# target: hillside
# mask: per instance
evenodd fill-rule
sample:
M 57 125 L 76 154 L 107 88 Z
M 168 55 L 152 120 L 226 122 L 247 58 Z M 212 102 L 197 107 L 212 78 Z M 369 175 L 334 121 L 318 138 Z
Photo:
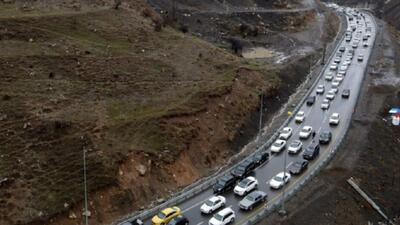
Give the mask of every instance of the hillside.
M 315 52 L 305 51 L 293 58 L 286 64 L 275 64 L 270 60 L 253 60 L 237 57 L 229 51 L 217 47 L 188 33 L 184 33 L 162 23 L 163 19 L 142 0 L 123 1 L 118 10 L 112 9 L 116 1 L 100 0 L 57 0 L 17 1 L 0 2 L 0 68 L 2 72 L 0 79 L 0 157 L 0 203 L 0 224 L 55 224 L 59 225 L 78 224 L 82 221 L 83 177 L 83 152 L 86 152 L 88 180 L 89 202 L 92 224 L 106 224 L 130 212 L 146 207 L 152 202 L 166 197 L 171 193 L 210 173 L 238 151 L 256 132 L 258 122 L 253 120 L 259 109 L 260 93 L 264 94 L 268 111 L 267 115 L 272 117 L 304 78 Z M 321 37 L 316 21 L 309 33 Z M 307 21 L 314 21 L 313 16 L 307 15 Z M 298 26 L 304 29 L 307 23 L 302 23 Z
M 1 17 L 0 66 L 2 73 L 0 80 L 1 154 L 0 177 L 9 179 L 1 186 L 0 193 L 2 203 L 0 220 L 1 224 L 25 223 L 50 217 L 71 207 L 82 199 L 83 182 L 83 149 L 87 150 L 88 187 L 91 192 L 107 187 L 116 187 L 114 192 L 108 192 L 111 207 L 118 207 L 122 204 L 129 204 L 129 208 L 142 206 L 148 197 L 161 196 L 166 190 L 151 188 L 161 183 L 166 187 L 185 185 L 205 173 L 217 163 L 216 155 L 230 155 L 228 138 L 233 140 L 247 113 L 258 105 L 258 95 L 262 90 L 270 94 L 279 84 L 277 77 L 272 73 L 254 71 L 245 67 L 257 68 L 234 56 L 197 39 L 166 28 L 159 32 L 155 31 L 151 20 L 142 16 L 140 11 L 129 9 L 113 10 L 108 6 L 94 8 L 89 5 L 84 12 L 62 7 L 51 11 L 36 5 L 26 12 L 11 5 L 3 4 Z M 182 169 L 182 162 L 190 166 L 190 162 L 198 162 L 191 168 Z M 207 156 L 199 160 L 195 159 L 200 150 Z M 139 171 L 144 174 L 146 178 L 139 178 Z M 10 17 L 6 13 L 19 15 Z M 172 180 L 171 173 L 177 177 Z M 182 154 L 185 149 L 192 149 Z

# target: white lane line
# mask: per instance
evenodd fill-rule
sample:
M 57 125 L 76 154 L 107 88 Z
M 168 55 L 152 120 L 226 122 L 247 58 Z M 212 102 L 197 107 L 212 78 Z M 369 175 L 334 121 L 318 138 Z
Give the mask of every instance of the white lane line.
M 322 128 L 322 124 L 324 124 L 326 120 L 327 117 L 325 113 L 321 124 L 321 125 L 318 130 L 317 133 L 321 133 L 320 132 Z
M 195 225 L 200 225 L 205 222 L 203 221 L 198 223 Z
M 182 213 L 186 212 L 194 208 L 195 207 L 196 207 L 201 204 L 205 202 L 207 199 L 206 199 L 204 200 L 203 200 L 197 203 L 186 209 L 182 211 Z
M 293 163 L 294 162 L 290 162 L 287 166 L 286 169 L 288 169 Z

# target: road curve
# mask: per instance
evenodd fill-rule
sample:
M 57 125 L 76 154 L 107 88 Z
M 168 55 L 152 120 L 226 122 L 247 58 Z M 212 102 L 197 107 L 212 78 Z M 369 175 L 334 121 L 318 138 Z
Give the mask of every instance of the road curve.
M 299 109 L 305 112 L 305 120 L 300 124 L 295 123 L 293 120 L 287 125 L 293 129 L 293 135 L 288 139 L 288 143 L 299 139 L 299 133 L 302 127 L 306 125 L 312 126 L 316 133 L 316 139 L 322 131 L 332 131 L 332 139 L 329 145 L 321 145 L 320 153 L 318 157 L 310 162 L 307 170 L 302 174 L 298 176 L 294 176 L 286 186 L 285 190 L 288 192 L 294 189 L 323 162 L 339 143 L 346 132 L 347 128 L 350 123 L 352 114 L 355 107 L 369 59 L 371 54 L 376 34 L 376 26 L 373 17 L 368 14 L 364 14 L 366 18 L 361 18 L 360 23 L 353 35 L 353 39 L 357 31 L 361 31 L 361 38 L 366 32 L 367 22 L 371 28 L 370 36 L 368 40 L 369 47 L 362 47 L 362 39 L 355 51 L 353 59 L 342 82 L 338 88 L 339 90 L 335 97 L 332 101 L 328 110 L 322 110 L 320 106 L 328 90 L 331 90 L 331 81 L 326 81 L 322 75 L 311 94 L 316 96 L 316 101 L 312 106 L 308 106 L 304 103 Z M 226 206 L 232 208 L 236 214 L 236 218 L 234 224 L 243 224 L 256 214 L 264 209 L 268 206 L 280 201 L 283 194 L 282 190 L 271 190 L 268 184 L 270 179 L 287 168 L 294 162 L 302 158 L 302 152 L 296 155 L 288 155 L 287 148 L 278 154 L 271 154 L 270 160 L 257 168 L 252 174 L 259 181 L 258 189 L 267 193 L 268 197 L 268 201 L 249 212 L 240 211 L 238 204 L 242 197 L 235 196 L 232 191 L 222 194 L 226 199 Z M 203 202 L 213 195 L 212 187 L 190 198 L 178 205 L 181 209 L 183 213 L 189 220 L 191 225 L 200 225 L 207 224 L 212 215 L 202 215 L 199 208 Z M 329 117 L 334 112 L 340 114 L 340 122 L 338 126 L 333 127 L 329 125 Z M 325 85 L 325 91 L 324 95 L 316 95 L 315 90 L 318 85 Z M 348 49 L 352 49 L 352 41 L 348 43 L 344 39 L 337 46 L 346 46 L 346 54 Z M 351 93 L 349 99 L 343 99 L 341 96 L 343 89 L 350 89 Z M 303 144 L 303 149 L 313 141 L 311 137 L 307 140 L 302 140 Z M 144 218 L 144 225 L 151 225 L 151 218 Z M 358 61 L 357 58 L 360 53 L 364 56 L 363 61 Z M 322 72 L 325 73 L 329 71 L 329 66 Z M 331 57 L 331 62 L 335 57 Z

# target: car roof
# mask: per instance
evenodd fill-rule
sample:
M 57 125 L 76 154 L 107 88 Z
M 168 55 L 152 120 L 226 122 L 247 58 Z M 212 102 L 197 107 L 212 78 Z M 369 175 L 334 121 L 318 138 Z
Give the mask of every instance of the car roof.
M 254 191 L 247 195 L 254 197 L 253 198 L 258 196 L 266 194 L 267 193 L 257 190 Z
M 229 208 L 224 208 L 224 209 L 218 212 L 218 214 L 224 216 L 229 213 L 233 211 L 232 209 L 228 207 Z
M 226 181 L 234 178 L 232 175 L 228 174 L 226 175 L 225 175 L 219 179 L 222 179 L 220 180 Z
M 332 113 L 332 116 L 339 116 L 339 113 Z
M 213 202 L 214 202 L 220 199 L 218 196 L 212 196 L 212 197 L 208 199 Z
M 283 177 L 284 173 L 285 172 L 281 172 L 276 175 L 276 176 Z M 286 175 L 290 174 L 286 172 Z
M 294 143 L 298 144 L 299 143 L 303 143 L 299 140 L 295 140 L 291 143 L 293 144 Z
M 168 214 L 176 210 L 171 207 L 170 208 L 166 208 L 161 211 L 162 213 L 167 215 Z

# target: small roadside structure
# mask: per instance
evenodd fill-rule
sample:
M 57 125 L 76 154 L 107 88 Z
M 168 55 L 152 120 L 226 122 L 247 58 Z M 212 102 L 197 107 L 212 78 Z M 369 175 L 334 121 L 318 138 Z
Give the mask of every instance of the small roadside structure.
M 392 124 L 396 126 L 399 126 L 400 124 L 400 107 L 396 108 L 393 108 L 389 110 L 390 115 L 391 113 L 392 120 Z

